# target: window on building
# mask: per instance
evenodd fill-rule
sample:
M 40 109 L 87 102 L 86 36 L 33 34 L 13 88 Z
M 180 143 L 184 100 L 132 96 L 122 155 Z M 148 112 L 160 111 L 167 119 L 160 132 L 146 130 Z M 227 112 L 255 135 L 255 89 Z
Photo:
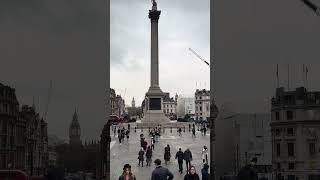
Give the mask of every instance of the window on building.
M 202 102 L 199 102 L 199 104 L 202 104 Z
M 171 108 L 171 114 L 173 112 Z
M 279 112 L 275 112 L 275 118 L 276 120 L 280 120 L 280 113 Z
M 280 129 L 276 129 L 275 131 L 275 135 L 278 136 L 280 136 Z
M 4 112 L 7 113 L 8 111 L 8 104 L 4 104 Z
M 286 111 L 287 120 L 292 120 L 293 118 L 293 111 Z
M 202 99 L 201 95 L 199 99 L 201 100 Z
M 199 109 L 200 107 L 200 111 L 202 111 L 202 107 L 200 105 Z
M 281 168 L 281 163 L 277 163 L 277 168 L 280 172 Z
M 199 114 L 202 115 L 202 113 Z
M 291 136 L 294 135 L 294 129 L 292 128 L 287 128 L 287 135 Z
M 292 162 L 291 161 L 288 165 L 288 169 L 291 170 L 293 170 L 295 166 L 296 165 Z
M 288 175 L 287 178 L 287 180 L 296 180 L 295 175 Z
M 288 156 L 294 156 L 294 143 L 288 143 Z
M 276 146 L 276 153 L 279 158 L 281 153 L 280 148 L 280 143 L 277 143 Z
M 315 143 L 309 143 L 309 154 L 311 155 L 315 155 L 316 152 Z

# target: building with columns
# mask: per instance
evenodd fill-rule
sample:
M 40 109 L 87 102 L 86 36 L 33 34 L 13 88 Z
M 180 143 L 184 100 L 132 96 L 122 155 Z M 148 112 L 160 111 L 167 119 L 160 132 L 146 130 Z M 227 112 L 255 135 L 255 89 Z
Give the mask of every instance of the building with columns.
M 195 93 L 195 116 L 196 120 L 205 120 L 209 121 L 210 113 L 210 90 L 201 89 L 203 90 L 201 90 L 197 89 Z
M 303 86 L 291 91 L 286 90 L 282 87 L 276 89 L 275 95 L 271 101 L 271 114 L 272 112 L 271 120 L 272 144 L 272 160 L 274 171 L 274 176 L 276 180 L 298 180 L 296 179 L 313 180 L 320 179 L 320 118 L 320 92 L 315 92 L 309 91 Z

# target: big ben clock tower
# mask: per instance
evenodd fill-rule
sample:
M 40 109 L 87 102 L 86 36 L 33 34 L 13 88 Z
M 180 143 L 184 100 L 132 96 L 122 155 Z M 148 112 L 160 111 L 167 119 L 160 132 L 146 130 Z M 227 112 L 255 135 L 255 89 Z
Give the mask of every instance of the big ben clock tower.
M 82 144 L 81 140 L 80 136 L 81 138 L 81 130 L 80 125 L 78 121 L 78 118 L 77 113 L 75 110 L 72 121 L 69 128 L 69 134 L 70 142 L 69 140 L 70 145 L 80 145 Z

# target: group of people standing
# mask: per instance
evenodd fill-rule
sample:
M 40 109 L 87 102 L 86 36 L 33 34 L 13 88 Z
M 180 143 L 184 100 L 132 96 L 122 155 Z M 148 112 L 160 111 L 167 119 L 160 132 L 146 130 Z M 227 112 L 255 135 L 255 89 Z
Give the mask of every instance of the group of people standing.
M 125 138 L 126 137 L 128 142 L 129 138 L 130 132 L 130 124 L 128 124 L 128 128 L 126 130 L 125 127 L 118 126 L 118 129 L 117 126 L 112 126 L 112 130 L 114 134 L 114 138 L 115 137 L 117 133 L 118 136 L 118 138 L 120 145 L 121 145 Z

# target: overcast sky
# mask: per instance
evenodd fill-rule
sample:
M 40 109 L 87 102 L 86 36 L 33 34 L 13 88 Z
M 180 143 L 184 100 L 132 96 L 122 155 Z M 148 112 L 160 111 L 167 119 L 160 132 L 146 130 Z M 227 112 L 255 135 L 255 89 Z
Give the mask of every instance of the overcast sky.
M 187 49 L 192 48 L 205 59 L 209 62 L 210 54 L 210 0 L 158 0 L 158 8 L 161 12 L 159 23 L 159 80 L 160 88 L 165 92 L 169 92 L 172 97 L 177 93 L 180 94 L 193 96 L 196 88 L 205 88 L 210 89 L 210 68 Z M 150 85 L 150 36 L 151 27 L 148 13 L 152 6 L 151 0 L 137 0 L 133 1 L 125 0 L 115 0 L 111 2 L 110 36 L 111 44 L 110 87 L 114 88 L 117 94 L 121 94 L 125 98 L 126 104 L 131 105 L 132 98 L 135 97 L 136 103 L 139 107 Z
M 213 7 L 213 26 L 214 30 L 213 39 L 214 60 L 216 66 L 213 76 L 213 85 L 215 92 L 215 97 L 218 104 L 229 102 L 234 104 L 236 111 L 245 112 L 270 112 L 270 98 L 274 95 L 276 86 L 276 64 L 279 64 L 280 85 L 287 87 L 287 64 L 290 63 L 290 88 L 294 88 L 302 85 L 302 65 L 305 64 L 309 67 L 309 89 L 320 91 L 320 82 L 320 63 L 319 59 L 320 55 L 319 47 L 320 37 L 320 17 L 316 15 L 299 0 L 270 0 L 266 1 L 248 0 L 224 0 L 222 1 L 214 1 Z M 314 0 L 312 1 L 320 5 L 320 1 Z
M 2 0 L 0 6 L 0 82 L 16 89 L 16 94 L 20 103 L 32 105 L 32 98 L 34 95 L 37 111 L 42 115 L 44 111 L 47 100 L 48 89 L 50 80 L 53 81 L 52 99 L 49 107 L 47 120 L 49 134 L 54 134 L 61 138 L 68 139 L 68 132 L 69 128 L 75 108 L 78 107 L 79 114 L 78 115 L 82 131 L 82 136 L 83 140 L 91 138 L 98 139 L 104 124 L 106 115 L 105 95 L 107 74 L 106 61 L 104 58 L 105 49 L 104 42 L 105 37 L 104 34 L 104 0 L 92 0 L 33 0 L 29 1 L 17 0 Z

